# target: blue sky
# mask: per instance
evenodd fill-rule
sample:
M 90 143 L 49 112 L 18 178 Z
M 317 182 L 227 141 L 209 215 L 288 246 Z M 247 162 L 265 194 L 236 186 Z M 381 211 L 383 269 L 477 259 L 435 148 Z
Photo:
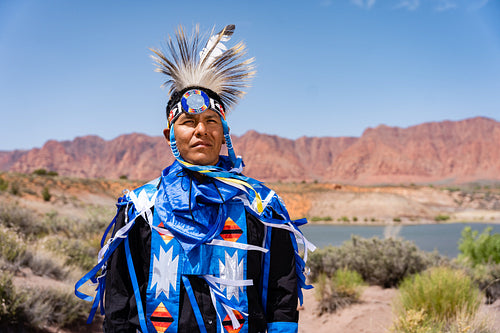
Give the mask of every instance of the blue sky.
M 429 121 L 456 120 L 483 115 L 500 121 L 500 2 L 495 0 L 395 0 L 209 1 L 57 1 L 0 0 L 0 150 L 27 149 L 41 146 L 49 139 L 70 140 L 78 136 L 93 134 L 109 139 L 131 132 L 160 135 L 165 123 L 164 108 L 168 99 L 167 90 L 160 87 L 165 77 L 154 72 L 149 47 L 163 47 L 165 38 L 181 23 L 190 30 L 198 22 L 202 30 L 219 29 L 230 22 L 237 26 L 232 42 L 245 40 L 251 56 L 255 57 L 258 72 L 247 95 L 228 118 L 233 134 L 240 135 L 251 129 L 288 138 L 307 136 L 360 136 L 366 128 L 381 125 L 406 127 Z

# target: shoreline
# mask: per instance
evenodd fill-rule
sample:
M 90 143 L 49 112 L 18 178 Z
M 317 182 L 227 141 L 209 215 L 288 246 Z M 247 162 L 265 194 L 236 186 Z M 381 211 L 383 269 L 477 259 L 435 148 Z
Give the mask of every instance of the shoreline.
M 379 226 L 377 227 L 386 226 L 410 226 L 427 225 L 431 225 L 462 224 L 492 224 L 499 225 L 500 221 L 496 220 L 488 221 L 465 221 L 461 220 L 455 221 L 456 220 L 450 221 L 438 222 L 429 220 L 424 222 L 389 222 L 385 223 L 373 222 L 363 222 L 365 221 L 357 222 L 346 222 L 338 223 L 340 222 L 316 221 L 313 222 L 308 220 L 306 226 L 319 225 L 342 226 L 364 226 L 362 227 L 371 226 Z

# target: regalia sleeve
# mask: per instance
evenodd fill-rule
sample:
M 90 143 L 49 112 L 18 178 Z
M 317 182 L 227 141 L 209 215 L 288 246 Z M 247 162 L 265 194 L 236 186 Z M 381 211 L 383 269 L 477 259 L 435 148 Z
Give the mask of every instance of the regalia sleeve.
M 105 317 L 103 325 L 104 332 L 108 333 L 121 332 L 135 332 L 140 328 L 139 319 L 137 313 L 137 304 L 128 269 L 124 245 L 122 242 L 115 250 L 108 261 L 107 266 L 105 297 Z M 135 224 L 128 234 L 129 242 L 137 278 L 140 287 L 143 301 L 147 285 L 147 273 L 149 269 L 150 244 L 151 236 L 150 228 L 142 217 L 138 217 Z M 126 207 L 122 206 L 119 210 L 116 219 L 116 223 L 113 234 L 118 230 L 125 225 L 125 213 Z
M 305 275 L 305 262 L 307 255 L 303 258 L 301 253 L 305 253 L 309 250 L 314 251 L 314 246 L 305 239 L 298 227 L 308 222 L 304 219 L 298 220 L 291 220 L 284 203 L 277 194 L 267 188 L 263 187 L 260 192 L 261 198 L 265 198 L 263 202 L 264 209 L 258 218 L 266 225 L 265 247 L 271 251 L 264 255 L 263 264 L 263 288 L 262 298 L 267 318 L 267 331 L 272 333 L 287 332 L 298 332 L 298 313 L 297 308 L 299 299 L 302 305 L 303 298 L 302 289 L 309 289 L 313 286 L 307 285 Z M 299 250 L 298 241 L 303 245 L 304 250 Z
M 267 298 L 267 311 L 268 332 L 294 332 L 297 330 L 298 315 L 297 307 L 298 303 L 298 288 L 295 259 L 295 253 L 290 233 L 286 230 L 276 228 L 272 228 L 271 234 L 270 255 L 270 263 Z

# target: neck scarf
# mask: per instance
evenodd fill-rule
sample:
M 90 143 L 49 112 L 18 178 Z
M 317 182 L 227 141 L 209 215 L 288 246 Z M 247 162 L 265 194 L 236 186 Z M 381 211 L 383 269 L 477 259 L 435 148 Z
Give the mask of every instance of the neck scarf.
M 177 160 L 169 167 L 163 170 L 155 205 L 155 209 L 165 228 L 170 231 L 181 244 L 185 251 L 188 252 L 201 244 L 209 242 L 220 234 L 227 218 L 227 202 L 238 195 L 246 195 L 250 202 L 258 202 L 262 206 L 259 194 L 251 186 L 259 183 L 255 180 L 237 174 L 240 170 L 231 169 L 232 164 L 229 158 L 225 156 L 220 156 L 218 166 L 196 166 Z

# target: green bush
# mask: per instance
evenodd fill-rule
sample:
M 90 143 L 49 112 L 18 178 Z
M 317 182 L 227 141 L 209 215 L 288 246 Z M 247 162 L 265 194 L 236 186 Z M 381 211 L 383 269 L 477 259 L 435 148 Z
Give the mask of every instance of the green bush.
M 50 201 L 50 200 L 52 196 L 49 191 L 48 187 L 46 186 L 45 186 L 42 191 L 42 197 L 44 201 Z
M 334 219 L 330 216 L 323 216 L 325 217 L 318 216 L 314 216 L 310 218 L 310 221 L 313 222 L 318 222 L 322 221 L 329 222 L 333 220 Z
M 21 322 L 22 317 L 22 305 L 25 299 L 16 294 L 12 280 L 12 276 L 6 272 L 0 271 L 0 332 L 2 327 L 8 324 L 12 325 L 12 324 Z
M 52 211 L 46 214 L 42 217 L 37 216 L 27 209 L 17 205 L 9 206 L 0 204 L 0 224 L 15 230 L 19 233 L 30 238 L 39 238 L 51 234 L 60 233 L 67 237 L 72 238 L 86 236 L 96 233 L 101 233 L 106 226 L 108 222 L 103 220 L 106 218 L 96 216 L 90 211 L 88 221 L 74 220 L 64 217 L 60 217 L 56 211 Z
M 3 177 L 0 177 L 0 191 L 6 191 L 8 189 L 8 185 L 9 185 L 8 181 L 4 180 Z
M 57 176 L 58 174 L 58 172 L 54 171 L 48 171 L 45 169 L 41 168 L 33 171 L 32 174 L 38 175 L 41 176 Z
M 82 325 L 88 313 L 88 306 L 86 302 L 82 302 L 70 291 L 63 291 L 50 288 L 38 289 L 40 288 L 27 288 L 20 291 L 16 290 L 12 282 L 12 276 L 0 271 L 0 331 L 37 331 L 45 331 L 47 326 L 54 326 L 59 328 L 68 327 L 75 324 Z
M 346 268 L 342 268 L 337 270 L 333 276 L 332 280 L 338 293 L 342 295 L 348 296 L 358 301 L 361 295 L 362 287 L 364 286 L 364 282 L 360 274 L 354 271 L 350 270 Z
M 395 286 L 406 276 L 420 272 L 436 264 L 441 261 L 445 262 L 447 260 L 436 253 L 427 253 L 419 250 L 413 242 L 390 238 L 382 240 L 376 237 L 369 239 L 364 239 L 357 236 L 352 236 L 351 240 L 346 242 L 341 247 L 327 247 L 318 250 L 311 254 L 309 258 L 308 265 L 311 270 L 310 278 L 314 281 L 322 272 L 332 277 L 336 271 L 341 268 L 346 267 L 351 270 L 358 272 L 367 283 L 384 287 L 391 287 Z
M 17 205 L 9 206 L 4 205 L 0 205 L 0 224 L 15 230 L 20 234 L 27 236 L 43 235 L 48 233 L 48 229 L 43 220 L 34 215 L 31 211 Z
M 477 284 L 480 289 L 484 291 L 486 298 L 486 303 L 490 304 L 494 303 L 498 299 L 500 299 L 500 264 L 479 264 L 473 267 L 466 267 L 469 274 Z
M 398 332 L 450 332 L 450 328 L 457 327 L 464 314 L 467 314 L 469 320 L 473 320 L 480 306 L 481 298 L 480 290 L 473 284 L 472 279 L 467 276 L 464 271 L 443 267 L 434 267 L 424 272 L 404 279 L 399 288 L 400 293 L 398 301 L 398 317 L 393 328 Z
M 316 297 L 318 301 L 318 309 L 320 315 L 329 312 L 333 312 L 354 303 L 358 302 L 361 294 L 364 283 L 361 276 L 356 272 L 344 268 L 336 271 L 330 279 L 324 272 L 319 276 L 316 286 Z
M 78 239 L 67 239 L 51 238 L 47 243 L 48 248 L 52 251 L 57 251 L 65 255 L 65 265 L 74 265 L 83 269 L 87 271 L 93 268 L 96 264 L 96 260 L 98 252 L 97 246 L 86 241 Z
M 42 168 L 38 169 L 37 169 L 32 172 L 32 174 L 43 176 L 47 175 L 47 170 Z
M 26 252 L 26 245 L 18 235 L 10 230 L 2 227 L 0 227 L 0 257 L 7 261 L 7 262 L 14 263 L 22 261 L 25 256 Z
M 10 192 L 12 195 L 19 196 L 21 195 L 21 190 L 19 184 L 16 182 L 12 182 L 10 186 Z
M 426 316 L 424 310 L 415 310 L 411 309 L 402 314 L 397 317 L 393 325 L 390 330 L 391 332 L 400 333 L 444 333 L 442 330 L 442 324 L 436 323 L 431 322 L 428 316 Z
M 476 231 L 472 231 L 470 227 L 465 227 L 462 232 L 461 238 L 458 246 L 460 253 L 458 257 L 459 259 L 472 265 L 473 266 L 486 263 L 500 263 L 500 234 L 496 233 L 491 235 L 492 227 L 487 228 L 480 234 Z
M 35 275 L 42 276 L 46 276 L 56 280 L 63 280 L 67 277 L 69 273 L 68 269 L 64 267 L 62 263 L 59 263 L 55 257 L 49 253 L 39 250 L 34 252 L 29 251 L 28 250 L 24 260 L 21 262 L 22 266 L 26 266 L 30 268 Z
M 76 324 L 83 324 L 88 314 L 88 307 L 86 302 L 83 302 L 76 298 L 72 292 L 68 291 L 63 291 L 50 288 L 39 289 L 37 288 L 29 288 L 22 292 L 25 299 L 22 306 L 23 315 L 26 319 L 27 326 L 36 329 L 41 329 L 49 325 L 61 328 Z
M 450 216 L 441 214 L 438 214 L 440 215 L 435 216 L 434 220 L 437 222 L 441 222 L 446 221 L 450 219 Z

